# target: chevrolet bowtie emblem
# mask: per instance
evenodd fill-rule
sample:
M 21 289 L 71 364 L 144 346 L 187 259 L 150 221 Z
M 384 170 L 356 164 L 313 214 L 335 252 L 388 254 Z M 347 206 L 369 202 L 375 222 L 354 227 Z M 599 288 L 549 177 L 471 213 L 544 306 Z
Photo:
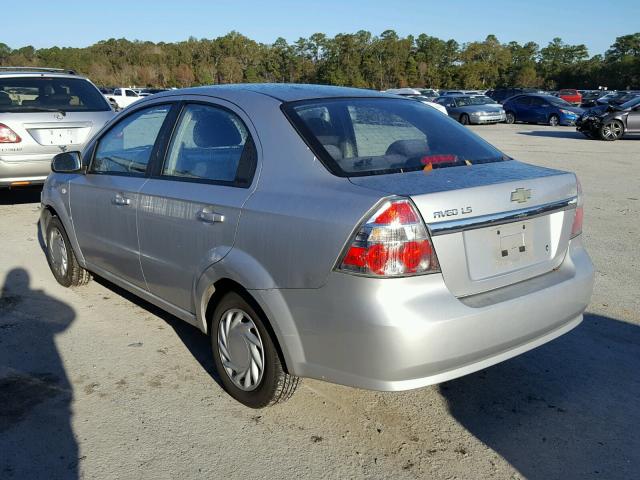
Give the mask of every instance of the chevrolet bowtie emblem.
M 512 202 L 524 203 L 525 202 L 531 198 L 531 189 L 517 188 L 517 189 L 511 192 L 511 197 L 510 197 Z

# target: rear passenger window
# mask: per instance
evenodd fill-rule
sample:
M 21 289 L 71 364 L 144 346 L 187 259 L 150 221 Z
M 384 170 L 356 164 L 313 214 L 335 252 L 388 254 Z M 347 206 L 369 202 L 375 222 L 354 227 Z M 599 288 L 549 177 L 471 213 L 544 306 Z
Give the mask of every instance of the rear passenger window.
M 126 117 L 109 130 L 99 141 L 90 172 L 101 173 L 117 173 L 144 174 L 146 170 L 158 133 L 170 109 L 170 105 L 159 105 L 140 110 Z
M 186 179 L 248 185 L 251 181 L 255 164 L 255 147 L 243 122 L 233 113 L 224 109 L 207 105 L 191 104 L 183 109 L 169 149 L 166 161 L 162 171 L 163 175 Z

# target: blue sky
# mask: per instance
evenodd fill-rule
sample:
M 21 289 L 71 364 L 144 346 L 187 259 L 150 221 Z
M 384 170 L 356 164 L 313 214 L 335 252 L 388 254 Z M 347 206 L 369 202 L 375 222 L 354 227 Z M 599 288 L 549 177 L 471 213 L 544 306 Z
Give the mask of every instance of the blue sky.
M 184 40 L 191 36 L 198 38 L 214 38 L 234 29 L 259 42 L 270 43 L 280 36 L 292 41 L 319 31 L 332 35 L 367 30 L 377 34 L 391 28 L 401 35 L 424 33 L 446 39 L 453 38 L 461 42 L 481 40 L 493 32 L 501 42 L 533 40 L 543 46 L 555 36 L 560 36 L 566 43 L 585 43 L 591 54 L 603 53 L 618 36 L 640 31 L 640 0 L 619 0 L 613 3 L 591 0 L 568 2 L 544 0 L 529 1 L 511 0 L 484 1 L 453 0 L 436 2 L 428 0 L 325 0 L 321 1 L 265 0 L 219 0 L 201 1 L 183 0 L 170 2 L 141 0 L 124 1 L 114 0 L 100 2 L 76 1 L 58 2 L 34 0 L 29 3 L 30 16 L 23 12 L 0 22 L 0 41 L 14 48 L 29 45 L 36 47 L 65 46 L 83 47 L 103 39 L 120 38 L 172 42 Z

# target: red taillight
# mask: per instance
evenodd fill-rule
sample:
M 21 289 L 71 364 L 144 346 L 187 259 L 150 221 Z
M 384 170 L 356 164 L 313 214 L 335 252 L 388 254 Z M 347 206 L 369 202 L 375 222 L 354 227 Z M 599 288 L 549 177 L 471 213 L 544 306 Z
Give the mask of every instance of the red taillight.
M 571 233 L 571 238 L 572 238 L 582 233 L 583 220 L 584 214 L 583 201 L 583 197 L 581 185 L 578 179 L 576 177 L 577 187 L 577 205 L 575 210 L 575 214 L 572 226 Z
M 339 268 L 341 271 L 364 274 L 371 276 L 402 276 L 439 272 L 438 262 L 425 226 L 411 201 L 407 199 L 393 199 L 385 202 L 361 227 L 346 250 Z
M 21 143 L 21 137 L 11 129 L 5 125 L 0 123 L 0 143 Z

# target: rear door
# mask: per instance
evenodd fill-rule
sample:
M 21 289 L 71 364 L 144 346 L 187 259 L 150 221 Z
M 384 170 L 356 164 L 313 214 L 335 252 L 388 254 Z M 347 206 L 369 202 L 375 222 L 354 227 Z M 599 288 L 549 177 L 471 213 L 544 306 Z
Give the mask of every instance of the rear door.
M 74 179 L 70 187 L 71 211 L 73 223 L 82 252 L 90 267 L 96 267 L 139 287 L 146 288 L 140 265 L 136 219 L 139 200 L 139 191 L 147 179 L 147 167 L 154 152 L 163 123 L 167 120 L 171 108 L 171 104 L 158 104 L 133 111 L 110 128 L 97 142 L 87 174 Z
M 163 162 L 157 162 L 152 178 L 140 190 L 138 222 L 142 269 L 150 292 L 184 310 L 194 312 L 192 292 L 199 276 L 206 268 L 223 258 L 232 248 L 242 206 L 250 195 L 257 159 L 255 143 L 255 132 L 251 133 L 247 127 L 250 123 L 243 112 L 230 103 L 219 100 L 214 104 L 204 98 L 202 102 L 184 103 Z

